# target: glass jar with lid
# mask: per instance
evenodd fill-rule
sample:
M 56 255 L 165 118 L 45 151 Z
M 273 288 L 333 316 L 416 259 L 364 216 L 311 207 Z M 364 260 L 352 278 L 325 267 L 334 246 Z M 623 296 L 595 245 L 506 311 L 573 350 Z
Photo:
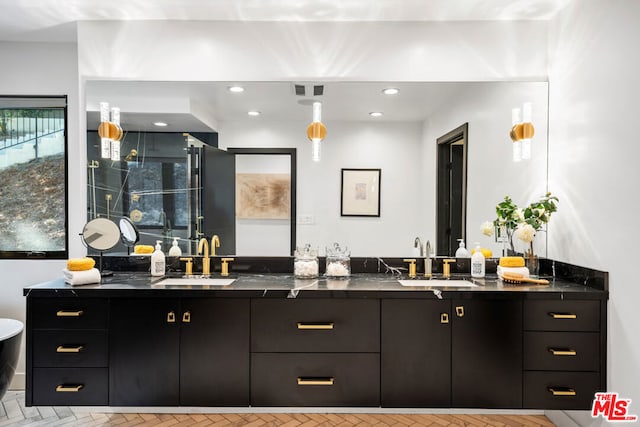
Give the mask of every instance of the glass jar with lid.
M 334 243 L 333 247 L 326 247 L 326 268 L 325 275 L 329 278 L 346 278 L 350 276 L 350 252 L 347 247 L 341 248 L 338 243 Z
M 303 248 L 296 248 L 294 255 L 294 277 L 300 279 L 317 278 L 319 274 L 318 249 L 312 249 L 310 244 L 306 244 Z

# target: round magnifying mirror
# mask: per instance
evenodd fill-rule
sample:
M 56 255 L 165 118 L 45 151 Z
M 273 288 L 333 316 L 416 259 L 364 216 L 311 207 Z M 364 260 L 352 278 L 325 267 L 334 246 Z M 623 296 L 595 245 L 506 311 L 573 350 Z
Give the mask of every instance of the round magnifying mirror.
M 119 227 L 121 236 L 121 240 L 124 245 L 128 247 L 128 251 L 130 252 L 130 248 L 134 247 L 139 240 L 139 234 L 136 228 L 131 220 L 126 217 L 122 217 L 119 222 Z
M 111 220 L 104 218 L 96 218 L 86 223 L 83 229 L 82 236 L 83 240 L 88 247 L 100 251 L 104 251 L 112 248 L 117 244 L 120 239 L 120 231 L 117 225 Z

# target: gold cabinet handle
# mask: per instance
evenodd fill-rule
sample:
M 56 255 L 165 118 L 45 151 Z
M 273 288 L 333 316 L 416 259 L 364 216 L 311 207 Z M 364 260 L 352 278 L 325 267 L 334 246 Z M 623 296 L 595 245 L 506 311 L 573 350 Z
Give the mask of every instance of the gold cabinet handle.
M 449 323 L 449 317 L 448 313 L 441 313 L 440 318 L 440 323 L 445 324 Z
M 191 321 L 190 311 L 187 311 L 183 313 L 182 322 L 185 323 L 190 323 Z
M 176 322 L 176 318 L 175 313 L 174 311 L 171 311 L 167 313 L 167 323 L 174 323 Z
M 577 315 L 572 313 L 562 313 L 550 312 L 549 315 L 550 316 L 555 319 L 577 319 Z
M 577 352 L 573 349 L 561 350 L 550 348 L 549 347 L 549 351 L 555 356 L 576 356 Z
M 62 310 L 58 310 L 56 314 L 57 317 L 79 317 L 83 315 L 83 310 L 70 311 Z
M 72 392 L 76 393 L 80 391 L 80 390 L 85 386 L 81 384 L 75 385 L 65 385 L 61 384 L 56 387 L 56 392 Z
M 57 347 L 56 352 L 59 353 L 80 353 L 85 348 L 82 346 L 71 347 L 63 346 L 62 345 Z
M 455 307 L 457 317 L 462 318 L 464 315 L 464 307 L 462 306 L 456 306 L 456 309 Z
M 333 386 L 335 381 L 334 377 L 297 377 L 297 385 L 304 386 Z
M 548 390 L 553 396 L 576 396 L 577 393 L 576 393 L 574 389 L 570 388 L 559 388 L 549 387 Z
M 334 330 L 334 322 L 297 322 L 297 329 L 302 330 Z

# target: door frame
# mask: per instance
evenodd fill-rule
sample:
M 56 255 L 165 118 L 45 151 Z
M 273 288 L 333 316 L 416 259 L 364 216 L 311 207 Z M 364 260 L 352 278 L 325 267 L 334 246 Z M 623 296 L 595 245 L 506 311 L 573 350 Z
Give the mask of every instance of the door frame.
M 440 149 L 450 148 L 451 145 L 459 141 L 463 141 L 462 193 L 462 211 L 461 238 L 466 240 L 467 201 L 467 174 L 468 152 L 468 122 L 467 122 L 436 139 L 436 232 L 436 255 L 440 255 L 438 248 L 440 248 L 440 230 L 438 229 L 440 222 L 440 212 L 441 208 L 440 203 L 441 198 L 440 191 L 440 183 L 441 168 L 447 166 L 440 164 Z
M 290 192 L 291 190 L 290 199 L 291 204 L 290 209 L 290 255 L 294 255 L 296 247 L 296 221 L 297 217 L 296 210 L 296 168 L 297 160 L 296 158 L 297 148 L 252 148 L 227 147 L 227 151 L 236 155 L 290 155 Z

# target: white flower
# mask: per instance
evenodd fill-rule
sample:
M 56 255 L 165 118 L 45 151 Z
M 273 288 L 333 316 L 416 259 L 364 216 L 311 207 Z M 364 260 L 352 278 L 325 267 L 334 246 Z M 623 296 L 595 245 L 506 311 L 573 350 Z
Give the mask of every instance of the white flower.
M 488 236 L 492 236 L 494 231 L 494 227 L 493 223 L 489 221 L 486 221 L 481 224 L 481 231 L 483 235 Z
M 529 224 L 525 223 L 518 226 L 514 232 L 514 235 L 521 240 L 528 243 L 532 242 L 535 236 L 536 231 L 534 227 Z

